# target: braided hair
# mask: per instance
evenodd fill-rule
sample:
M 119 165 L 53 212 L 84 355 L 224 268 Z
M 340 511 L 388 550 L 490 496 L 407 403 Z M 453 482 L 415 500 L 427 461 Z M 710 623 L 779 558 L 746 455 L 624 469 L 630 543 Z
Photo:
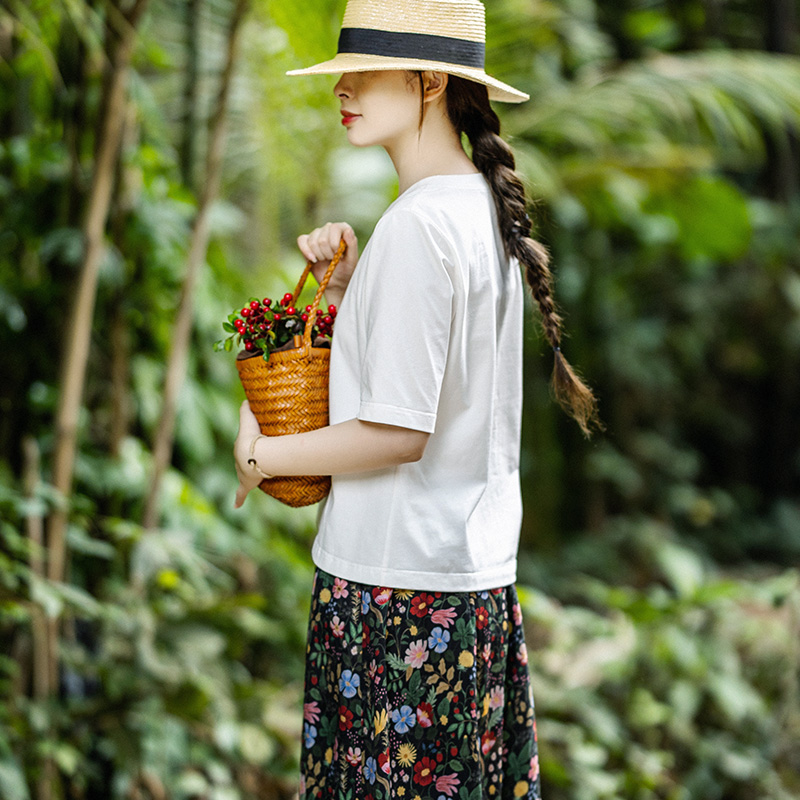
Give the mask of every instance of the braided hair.
M 590 436 L 592 427 L 604 429 L 598 417 L 596 400 L 590 388 L 586 386 L 561 353 L 560 345 L 562 320 L 556 310 L 552 294 L 552 276 L 548 266 L 549 254 L 545 246 L 531 238 L 531 222 L 526 212 L 526 200 L 524 186 L 515 171 L 515 159 L 509 146 L 500 136 L 500 122 L 489 101 L 487 88 L 483 85 L 449 74 L 446 92 L 446 107 L 449 118 L 458 134 L 465 133 L 471 144 L 473 162 L 489 183 L 495 202 L 501 232 L 507 255 L 516 257 L 524 269 L 527 283 L 541 313 L 541 321 L 545 335 L 554 352 L 555 360 L 552 381 L 555 398 L 564 409 L 575 418 L 586 436 Z

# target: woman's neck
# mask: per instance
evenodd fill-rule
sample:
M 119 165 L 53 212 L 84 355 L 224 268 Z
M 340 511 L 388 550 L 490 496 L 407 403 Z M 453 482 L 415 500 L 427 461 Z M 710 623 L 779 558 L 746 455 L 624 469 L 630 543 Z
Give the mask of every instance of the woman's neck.
M 478 173 L 477 169 L 462 148 L 460 139 L 447 119 L 438 107 L 427 109 L 425 118 L 419 130 L 411 132 L 406 136 L 385 147 L 398 174 L 400 194 L 421 179 L 435 175 Z

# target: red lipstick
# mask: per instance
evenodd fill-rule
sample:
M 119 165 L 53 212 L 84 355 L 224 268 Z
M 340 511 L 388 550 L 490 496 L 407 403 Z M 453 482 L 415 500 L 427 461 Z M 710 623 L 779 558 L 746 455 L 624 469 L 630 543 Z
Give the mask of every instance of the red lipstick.
M 346 126 L 353 122 L 360 115 L 354 114 L 344 109 L 341 110 L 342 118 L 342 124 Z

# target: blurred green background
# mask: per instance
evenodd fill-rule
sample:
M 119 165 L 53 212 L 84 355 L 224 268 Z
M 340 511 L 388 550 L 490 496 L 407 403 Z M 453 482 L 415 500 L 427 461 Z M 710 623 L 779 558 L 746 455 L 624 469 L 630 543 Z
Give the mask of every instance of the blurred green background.
M 259 493 L 234 512 L 233 444 L 242 394 L 231 355 L 211 351 L 225 316 L 251 295 L 282 296 L 304 267 L 294 237 L 328 220 L 349 220 L 363 243 L 397 188 L 383 151 L 348 149 L 329 77 L 287 78 L 283 72 L 332 55 L 344 5 L 341 0 L 7 0 L 0 5 L 0 799 L 269 800 L 296 796 L 304 641 L 316 509 L 292 510 Z M 525 336 L 524 513 L 519 578 L 533 676 L 544 800 L 781 800 L 800 797 L 800 41 L 796 0 L 488 0 L 488 71 L 531 94 L 530 103 L 498 109 L 530 191 L 535 230 L 552 252 L 557 299 L 566 317 L 565 353 L 596 390 L 607 431 L 587 441 L 548 396 L 549 355 L 530 306 Z

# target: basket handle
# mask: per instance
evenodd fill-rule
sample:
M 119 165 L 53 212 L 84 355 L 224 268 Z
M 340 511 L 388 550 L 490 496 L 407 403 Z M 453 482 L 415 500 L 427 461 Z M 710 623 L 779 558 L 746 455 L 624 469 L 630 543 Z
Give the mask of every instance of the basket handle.
M 343 236 L 338 248 L 331 261 L 319 286 L 312 304 L 305 327 L 303 338 L 303 347 L 307 349 L 311 347 L 311 334 L 316 318 L 316 313 L 322 297 L 332 275 L 333 271 L 343 256 L 346 249 L 346 244 Z M 304 286 L 312 266 L 312 262 L 308 261 L 306 265 L 305 269 L 293 293 L 293 305 L 296 305 L 299 296 Z

